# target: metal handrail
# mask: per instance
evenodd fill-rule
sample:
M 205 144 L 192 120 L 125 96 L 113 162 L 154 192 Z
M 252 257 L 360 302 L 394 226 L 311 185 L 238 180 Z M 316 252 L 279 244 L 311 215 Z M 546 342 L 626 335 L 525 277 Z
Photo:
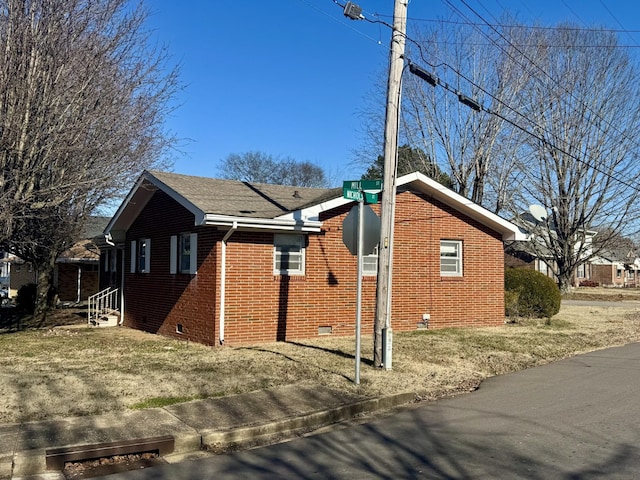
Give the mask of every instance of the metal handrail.
M 118 289 L 116 289 L 109 287 L 93 295 L 88 298 L 88 322 L 90 325 L 100 317 L 106 313 L 117 311 L 117 299 Z

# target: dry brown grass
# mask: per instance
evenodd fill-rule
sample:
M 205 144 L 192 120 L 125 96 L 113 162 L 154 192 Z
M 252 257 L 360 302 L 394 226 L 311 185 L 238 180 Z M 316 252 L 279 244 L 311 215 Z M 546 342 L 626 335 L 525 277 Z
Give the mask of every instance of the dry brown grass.
M 206 397 L 233 394 L 279 385 L 301 383 L 319 384 L 364 396 L 370 396 L 408 391 L 418 392 L 425 398 L 432 399 L 474 389 L 484 378 L 533 366 L 581 353 L 640 340 L 640 302 L 631 302 L 624 305 L 614 303 L 606 307 L 564 306 L 548 326 L 543 321 L 523 320 L 495 328 L 428 330 L 394 335 L 392 372 L 371 367 L 372 336 L 363 336 L 361 382 L 359 386 L 354 384 L 354 338 L 321 338 L 297 342 L 263 344 L 250 347 L 212 348 L 197 344 L 173 340 L 124 328 L 91 329 L 81 325 L 29 330 L 0 334 L 0 423 L 46 419 L 64 416 L 95 414 L 132 408 L 138 404 L 153 405 Z

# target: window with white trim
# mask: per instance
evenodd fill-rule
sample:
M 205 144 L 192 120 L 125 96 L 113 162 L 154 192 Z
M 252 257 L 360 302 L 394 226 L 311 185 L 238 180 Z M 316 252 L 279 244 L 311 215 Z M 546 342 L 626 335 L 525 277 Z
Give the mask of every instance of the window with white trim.
M 577 272 L 576 274 L 577 278 L 586 278 L 586 275 L 585 264 L 579 264 L 577 268 Z
M 190 274 L 195 274 L 197 270 L 197 234 L 193 233 L 184 233 L 178 236 L 171 236 L 170 247 L 170 273 L 174 274 L 178 272 Z
M 377 274 L 379 253 L 378 246 L 376 246 L 373 252 L 370 254 L 362 257 L 362 270 L 363 276 L 376 276 Z
M 304 235 L 298 234 L 274 234 L 274 275 L 304 275 L 305 271 L 305 239 Z
M 441 276 L 462 276 L 463 272 L 462 241 L 456 240 L 440 240 L 440 272 Z
M 149 273 L 150 269 L 150 245 L 151 241 L 148 239 L 141 239 L 137 241 L 131 241 L 131 248 L 130 255 L 131 253 L 130 272 L 133 273 Z

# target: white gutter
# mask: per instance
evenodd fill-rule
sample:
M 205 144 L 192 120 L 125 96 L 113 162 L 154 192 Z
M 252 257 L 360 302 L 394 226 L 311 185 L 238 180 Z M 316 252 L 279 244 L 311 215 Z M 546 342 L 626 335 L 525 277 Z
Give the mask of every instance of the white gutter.
M 227 231 L 222 240 L 221 263 L 221 276 L 220 299 L 220 315 L 219 338 L 220 345 L 224 345 L 225 310 L 225 301 L 226 279 L 226 252 L 227 242 L 231 235 L 237 230 L 238 226 L 237 222 L 233 222 L 231 228 Z
M 203 225 L 224 226 L 229 227 L 234 229 L 241 228 L 266 229 L 271 230 L 284 230 L 314 232 L 321 232 L 322 222 L 311 220 L 281 219 L 264 219 L 248 217 L 239 217 L 210 214 L 206 214 L 202 223 Z

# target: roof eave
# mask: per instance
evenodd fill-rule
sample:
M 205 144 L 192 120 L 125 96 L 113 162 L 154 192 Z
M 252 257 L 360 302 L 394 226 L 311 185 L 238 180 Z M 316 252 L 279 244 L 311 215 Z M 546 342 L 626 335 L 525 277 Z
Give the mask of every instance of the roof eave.
M 194 225 L 200 225 L 204 223 L 205 213 L 191 202 L 146 170 L 141 175 L 134 186 L 131 190 L 107 225 L 103 233 L 106 235 L 118 232 L 126 232 L 157 190 L 161 190 L 194 215 Z M 117 237 L 120 235 L 116 234 L 112 237 Z

